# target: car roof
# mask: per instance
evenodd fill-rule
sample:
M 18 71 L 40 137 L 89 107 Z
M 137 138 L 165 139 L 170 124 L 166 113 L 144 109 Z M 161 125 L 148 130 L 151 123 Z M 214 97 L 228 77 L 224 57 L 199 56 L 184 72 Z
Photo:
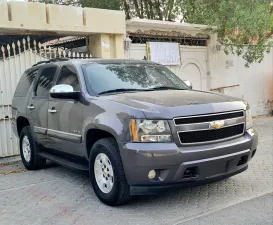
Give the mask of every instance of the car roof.
M 101 64 L 128 64 L 156 64 L 153 62 L 144 60 L 126 59 L 109 59 L 95 58 L 93 59 L 85 59 L 81 60 L 75 59 L 69 60 L 73 63 L 82 64 L 94 63 Z
M 32 69 L 42 66 L 44 66 L 52 64 L 56 65 L 69 64 L 69 63 L 74 64 L 80 65 L 93 63 L 102 64 L 145 64 L 157 64 L 155 63 L 150 61 L 144 60 L 126 59 L 108 59 L 98 58 L 82 59 L 78 59 L 60 58 L 55 58 L 57 59 L 52 59 L 45 61 L 38 62 L 38 63 L 32 66 Z

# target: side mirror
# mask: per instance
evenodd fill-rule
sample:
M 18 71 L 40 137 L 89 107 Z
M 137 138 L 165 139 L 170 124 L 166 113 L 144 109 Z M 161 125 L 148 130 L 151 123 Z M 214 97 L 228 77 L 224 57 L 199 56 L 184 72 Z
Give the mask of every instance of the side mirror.
M 183 80 L 184 83 L 188 86 L 191 91 L 192 89 L 192 83 L 188 80 Z
M 62 85 L 57 85 L 52 87 L 50 91 L 50 95 L 52 98 L 67 99 L 78 99 L 80 95 L 80 92 L 76 91 L 74 91 L 73 87 L 69 85 L 61 84 Z

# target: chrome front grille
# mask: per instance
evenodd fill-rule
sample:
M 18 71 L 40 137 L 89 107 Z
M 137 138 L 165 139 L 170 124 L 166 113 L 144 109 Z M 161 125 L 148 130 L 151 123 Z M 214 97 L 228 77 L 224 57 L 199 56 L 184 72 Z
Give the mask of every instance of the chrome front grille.
M 198 123 L 209 122 L 217 120 L 222 120 L 236 118 L 240 117 L 244 117 L 244 112 L 242 111 L 238 111 L 236 112 L 222 113 L 218 114 L 204 115 L 200 116 L 186 117 L 178 118 L 174 119 L 175 125 L 180 125 L 187 124 Z
M 245 116 L 244 111 L 235 111 L 223 113 L 202 115 L 192 116 L 176 118 L 174 119 L 174 123 L 177 130 L 178 137 L 182 145 L 186 145 L 203 144 L 217 142 L 234 138 L 238 137 L 243 135 L 245 130 Z M 212 125 L 217 121 L 222 125 L 216 128 Z

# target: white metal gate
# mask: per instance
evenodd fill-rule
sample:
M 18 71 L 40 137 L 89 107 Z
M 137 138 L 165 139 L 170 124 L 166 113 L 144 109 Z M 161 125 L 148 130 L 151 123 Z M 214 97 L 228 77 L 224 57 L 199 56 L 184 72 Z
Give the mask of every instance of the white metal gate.
M 198 90 L 207 90 L 207 85 L 206 81 L 207 77 L 207 46 L 184 46 L 180 45 L 181 65 L 177 66 L 166 66 L 171 70 L 179 77 L 184 80 L 189 80 L 193 83 L 193 88 Z M 143 59 L 146 54 L 146 44 L 132 44 L 129 51 L 127 53 L 127 58 L 136 59 Z
M 36 42 L 35 40 L 31 41 L 29 37 L 28 38 L 6 46 L 0 48 L 0 157 L 3 157 L 17 155 L 19 154 L 18 141 L 16 137 L 13 133 L 11 126 L 12 115 L 11 114 L 11 106 L 13 95 L 19 80 L 24 71 L 29 68 L 37 62 L 47 60 L 51 58 L 61 57 L 76 58 L 87 58 L 91 57 L 91 55 L 75 53 L 64 51 L 60 49 L 54 49 L 41 44 Z

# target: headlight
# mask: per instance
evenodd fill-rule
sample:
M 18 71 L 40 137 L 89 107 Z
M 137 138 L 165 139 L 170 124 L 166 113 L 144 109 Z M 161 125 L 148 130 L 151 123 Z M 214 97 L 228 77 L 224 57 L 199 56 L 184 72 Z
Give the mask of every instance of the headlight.
M 172 138 L 170 128 L 168 122 L 164 120 L 144 120 L 134 119 L 130 121 L 130 128 L 133 142 L 171 142 Z
M 253 127 L 253 125 L 251 111 L 252 110 L 248 109 L 246 111 L 246 129 L 249 129 Z

